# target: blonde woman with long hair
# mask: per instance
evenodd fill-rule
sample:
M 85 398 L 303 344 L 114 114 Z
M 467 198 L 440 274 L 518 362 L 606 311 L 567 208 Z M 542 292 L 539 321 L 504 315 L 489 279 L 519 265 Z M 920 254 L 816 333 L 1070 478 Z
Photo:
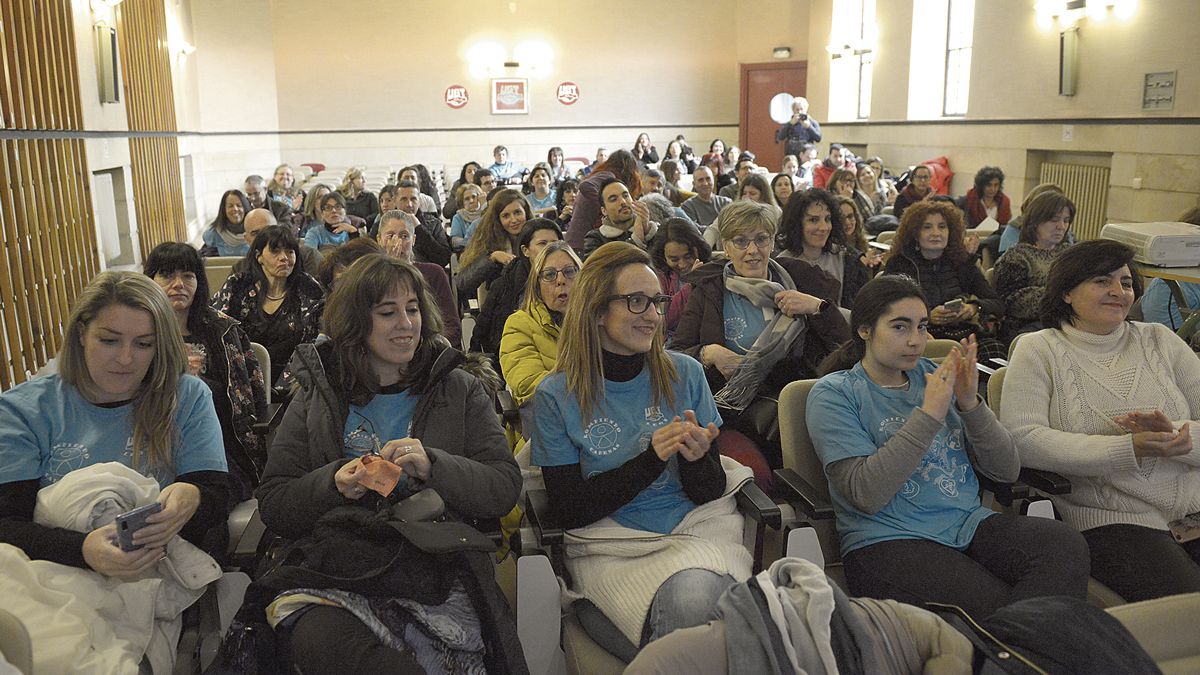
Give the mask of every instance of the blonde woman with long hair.
M 142 574 L 161 560 L 168 541 L 178 533 L 198 545 L 213 527 L 223 527 L 228 507 L 228 475 L 221 430 L 208 387 L 197 377 L 186 374 L 188 364 L 183 339 L 167 297 L 154 281 L 140 273 L 111 271 L 100 274 L 82 292 L 65 327 L 63 346 L 58 356 L 58 373 L 28 381 L 0 394 L 0 541 L 18 547 L 32 560 L 45 560 L 95 571 L 107 577 L 130 578 Z M 139 549 L 126 552 L 116 545 L 117 531 L 113 523 L 85 532 L 49 527 L 32 521 L 39 490 L 59 481 L 70 472 L 103 462 L 118 462 L 156 480 L 162 489 L 158 498 L 162 511 L 147 518 L 148 525 L 132 536 Z
M 716 441 L 721 421 L 701 367 L 693 358 L 663 350 L 663 316 L 672 298 L 663 294 L 648 254 L 630 243 L 613 241 L 596 249 L 578 274 L 566 304 L 555 369 L 537 388 L 533 406 L 532 463 L 541 467 L 551 507 L 568 529 L 568 563 L 575 590 L 589 601 L 578 605 L 582 623 L 602 646 L 627 661 L 642 646 L 676 629 L 705 623 L 724 589 L 750 573 L 750 557 L 741 543 L 741 518 L 732 502 Z M 612 549 L 616 540 L 647 549 L 640 556 L 624 555 Z M 750 471 L 734 464 L 730 484 L 750 479 Z
M 347 171 L 337 190 L 345 199 L 348 214 L 367 220 L 381 211 L 377 195 L 365 189 L 365 177 L 361 168 L 351 167 Z

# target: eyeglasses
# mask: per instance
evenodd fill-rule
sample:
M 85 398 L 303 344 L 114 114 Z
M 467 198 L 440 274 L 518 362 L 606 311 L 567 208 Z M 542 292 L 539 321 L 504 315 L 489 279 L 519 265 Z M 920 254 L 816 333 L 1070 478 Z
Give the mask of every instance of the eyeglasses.
M 549 283 L 555 282 L 560 274 L 567 280 L 573 280 L 579 272 L 579 268 L 574 266 L 569 266 L 562 269 L 548 268 L 543 269 L 539 276 L 542 281 Z
M 624 300 L 629 311 L 634 314 L 642 314 L 653 304 L 656 310 L 659 315 L 665 315 L 669 307 L 672 300 L 672 296 L 661 294 L 657 294 L 653 296 L 648 296 L 642 293 L 612 295 L 606 298 L 606 302 L 611 302 L 619 300 Z
M 327 204 L 320 209 L 324 212 L 344 211 L 346 207 L 335 202 L 333 203 Z
M 728 241 L 738 250 L 746 250 L 752 242 L 758 250 L 764 250 L 768 248 L 772 245 L 772 237 L 765 233 L 759 235 L 752 239 L 745 237 L 736 237 Z

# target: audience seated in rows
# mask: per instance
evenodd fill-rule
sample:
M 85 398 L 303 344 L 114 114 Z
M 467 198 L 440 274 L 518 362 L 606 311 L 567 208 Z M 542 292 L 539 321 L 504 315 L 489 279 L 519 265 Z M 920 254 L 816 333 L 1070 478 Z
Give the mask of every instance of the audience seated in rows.
M 824 271 L 834 283 L 833 300 L 841 307 L 849 308 L 858 292 L 872 277 L 871 271 L 861 260 L 863 253 L 848 244 L 842 210 L 832 193 L 822 190 L 811 189 L 793 195 L 782 215 L 778 240 L 780 248 L 778 259 L 800 260 Z
M 210 292 L 202 261 L 195 248 L 183 243 L 164 243 L 154 248 L 145 261 L 143 272 L 162 288 L 166 295 L 185 343 L 188 373 L 199 378 L 209 387 L 221 430 L 221 436 L 230 478 L 230 495 L 235 503 L 247 500 L 258 483 L 266 458 L 266 449 L 262 437 L 254 431 L 254 424 L 267 421 L 267 404 L 265 376 L 246 334 L 237 321 L 209 306 Z
M 441 339 L 441 319 L 420 272 L 406 262 L 382 256 L 366 256 L 336 281 L 321 325 L 328 341 L 300 346 L 291 367 L 300 386 L 276 434 L 258 495 L 263 522 L 274 532 L 291 539 L 308 539 L 310 552 L 323 548 L 329 555 L 307 558 L 316 571 L 350 579 L 402 555 L 403 579 L 382 576 L 365 596 L 362 590 L 294 588 L 278 595 L 272 602 L 272 624 L 290 634 L 288 659 L 314 672 L 337 672 L 351 665 L 360 672 L 411 672 L 435 670 L 508 672 L 525 667 L 513 616 L 493 578 L 492 566 L 464 522 L 499 518 L 513 508 L 519 494 L 520 476 L 494 411 L 492 395 L 474 374 L 462 370 L 464 356 Z M 441 537 L 446 553 L 436 563 L 414 546 L 397 550 L 357 536 L 352 524 L 396 503 L 435 493 L 445 505 L 444 517 L 426 537 Z M 394 489 L 370 489 L 368 457 L 400 466 L 401 479 Z M 384 626 L 393 638 L 384 642 L 366 621 Z
M 997 513 L 981 505 L 977 471 L 1001 483 L 1016 480 L 1020 465 L 1013 439 L 979 396 L 976 341 L 971 335 L 939 365 L 921 356 L 928 338 L 929 313 L 920 287 L 910 279 L 888 275 L 872 280 L 857 297 L 851 310 L 852 338 L 823 364 L 824 375 L 808 397 L 807 427 L 829 479 L 849 593 L 858 596 L 892 599 L 920 606 L 929 601 L 959 605 L 973 616 L 986 617 L 1015 600 L 1046 595 L 1067 595 L 1081 599 L 1086 595 L 1088 568 L 1084 541 L 1063 522 Z
M 1004 315 L 1005 301 L 997 296 L 977 266 L 971 263 L 964 239 L 964 231 L 961 211 L 953 203 L 924 199 L 906 210 L 897 233 L 885 258 L 884 271 L 889 274 L 903 274 L 915 279 L 920 286 L 930 311 L 929 331 L 932 337 L 959 340 L 973 334 L 977 337 L 981 358 L 988 359 L 1007 356 L 1006 348 L 993 338 L 996 321 Z
M 750 575 L 751 559 L 742 542 L 742 520 L 725 485 L 747 479 L 749 472 L 739 466 L 728 479 L 720 459 L 717 437 L 721 421 L 700 367 L 692 358 L 663 350 L 661 322 L 671 298 L 663 295 L 647 254 L 631 244 L 615 241 L 599 248 L 583 267 L 570 294 L 559 339 L 559 355 L 555 370 L 536 388 L 531 446 L 533 464 L 540 466 L 551 505 L 563 524 L 595 542 L 581 544 L 566 560 L 574 591 L 586 598 L 577 605 L 583 627 L 603 648 L 628 660 L 638 648 L 677 629 L 704 623 L 724 589 Z M 670 546 L 657 535 L 688 535 L 689 546 Z M 636 537 L 620 548 L 604 541 L 611 537 Z M 640 555 L 631 556 L 625 546 L 640 547 Z
M 495 358 L 499 351 L 507 319 L 524 304 L 533 260 L 548 244 L 564 239 L 561 230 L 553 221 L 542 218 L 535 218 L 525 223 L 517 239 L 516 248 L 518 254 L 505 265 L 499 276 L 490 286 L 473 330 L 471 350 L 483 353 Z
M 1091 575 L 1129 602 L 1200 590 L 1200 540 L 1177 543 L 1171 530 L 1188 531 L 1200 509 L 1200 471 L 1195 408 L 1200 398 L 1200 361 L 1184 341 L 1160 324 L 1127 321 L 1137 288 L 1131 266 L 1135 251 L 1120 242 L 1096 240 L 1072 245 L 1052 262 L 1041 307 L 1045 329 L 1022 337 L 1016 347 L 1004 384 L 1001 418 L 1014 437 L 1023 465 L 1058 472 L 1071 479 L 1071 493 L 1053 496 L 1055 507 L 1066 523 L 1081 531 L 1090 551 Z
M 298 266 L 299 244 L 290 228 L 277 225 L 261 230 L 246 255 L 247 270 L 230 275 L 213 299 L 213 307 L 240 322 L 250 340 L 265 346 L 271 357 L 270 385 L 284 384 L 280 378 L 297 344 L 311 342 L 316 339 L 321 315 L 324 305 L 324 293 L 319 283 Z
M 1005 313 L 1000 323 L 999 336 L 1003 343 L 1008 344 L 1020 333 L 1042 330 L 1041 312 L 1048 275 L 1053 261 L 1070 245 L 1067 235 L 1075 215 L 1075 204 L 1064 195 L 1056 192 L 1048 192 L 1035 199 L 1023 214 L 1026 226 L 1022 227 L 1019 243 L 1006 251 L 994 265 L 994 284 L 997 294 L 1006 301 Z

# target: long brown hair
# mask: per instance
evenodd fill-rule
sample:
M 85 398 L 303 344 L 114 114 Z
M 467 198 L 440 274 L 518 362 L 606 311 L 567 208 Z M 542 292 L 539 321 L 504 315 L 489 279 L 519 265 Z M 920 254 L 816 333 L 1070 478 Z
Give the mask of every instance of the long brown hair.
M 650 257 L 639 248 L 626 242 L 611 242 L 603 245 L 590 255 L 577 277 L 564 312 L 565 316 L 558 343 L 559 350 L 554 372 L 565 373 L 567 391 L 575 395 L 584 419 L 590 418 L 604 391 L 604 374 L 599 319 L 608 311 L 608 297 L 615 291 L 617 279 L 622 270 L 631 265 L 643 265 L 653 272 Z M 673 385 L 680 377 L 664 347 L 664 328 L 660 326 L 645 357 L 645 364 L 649 371 L 652 394 L 656 401 L 666 400 L 669 406 L 674 404 Z
M 938 214 L 943 217 L 949 228 L 948 242 L 942 258 L 952 265 L 963 264 L 969 257 L 964 241 L 964 226 L 962 213 L 953 203 L 924 199 L 904 209 L 903 217 L 890 249 L 887 253 L 886 260 L 898 255 L 915 252 L 919 259 L 918 235 L 925 220 L 929 215 Z
M 379 390 L 379 379 L 366 358 L 367 342 L 373 327 L 373 312 L 376 305 L 395 289 L 412 290 L 416 296 L 422 320 L 419 343 L 412 360 L 399 381 L 419 392 L 424 391 L 432 364 L 441 350 L 436 348 L 434 337 L 442 332 L 443 326 L 441 315 L 420 271 L 408 262 L 381 254 L 370 254 L 354 262 L 338 280 L 329 296 L 322 317 L 322 331 L 329 336 L 334 346 L 333 354 L 339 365 L 340 381 L 334 384 L 349 396 L 351 403 L 365 406 Z
M 466 247 L 460 256 L 460 267 L 464 268 L 478 258 L 485 257 L 498 250 L 508 250 L 514 254 L 520 253 L 513 242 L 515 238 L 509 235 L 500 223 L 500 213 L 514 202 L 520 201 L 528 222 L 533 218 L 532 211 L 527 200 L 517 189 L 503 189 L 491 199 Z
M 106 307 L 117 304 L 148 312 L 154 326 L 154 355 L 147 373 L 134 394 L 131 468 L 140 469 L 145 464 L 161 469 L 171 469 L 175 453 L 174 447 L 178 434 L 175 421 L 177 404 L 177 385 L 187 366 L 187 359 L 180 328 L 165 293 L 153 280 L 143 274 L 127 271 L 108 271 L 97 275 L 80 294 L 65 327 L 63 346 L 58 357 L 60 375 L 64 382 L 73 386 L 87 399 L 92 396 L 96 386 L 86 363 L 82 341 L 87 326 Z

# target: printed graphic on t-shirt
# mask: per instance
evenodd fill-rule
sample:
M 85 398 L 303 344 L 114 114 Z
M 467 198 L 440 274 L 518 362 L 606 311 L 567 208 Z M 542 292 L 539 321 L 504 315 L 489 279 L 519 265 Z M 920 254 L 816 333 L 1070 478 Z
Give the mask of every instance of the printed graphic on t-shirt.
M 72 471 L 83 468 L 91 463 L 91 455 L 90 450 L 87 446 L 77 443 L 59 443 L 52 446 L 50 450 L 46 474 L 44 479 L 48 485 L 56 482 Z
M 736 317 L 725 318 L 724 325 L 724 333 L 726 342 L 735 344 L 744 350 L 748 350 L 750 345 L 743 345 L 742 340 L 747 327 L 747 322 L 741 317 Z
M 959 430 L 950 431 L 943 428 L 934 438 L 930 448 L 909 480 L 902 486 L 900 493 L 907 498 L 916 497 L 921 491 L 923 483 L 934 487 L 948 498 L 956 498 L 959 493 L 959 485 L 967 483 L 968 463 L 960 460 L 965 456 L 965 450 Z M 896 417 L 886 417 L 879 422 L 879 432 L 887 437 L 894 435 L 905 422 L 904 418 Z
M 621 448 L 619 440 L 622 429 L 614 420 L 602 417 L 593 420 L 585 430 L 584 435 L 589 443 L 588 452 L 596 456 L 603 456 L 611 454 Z

